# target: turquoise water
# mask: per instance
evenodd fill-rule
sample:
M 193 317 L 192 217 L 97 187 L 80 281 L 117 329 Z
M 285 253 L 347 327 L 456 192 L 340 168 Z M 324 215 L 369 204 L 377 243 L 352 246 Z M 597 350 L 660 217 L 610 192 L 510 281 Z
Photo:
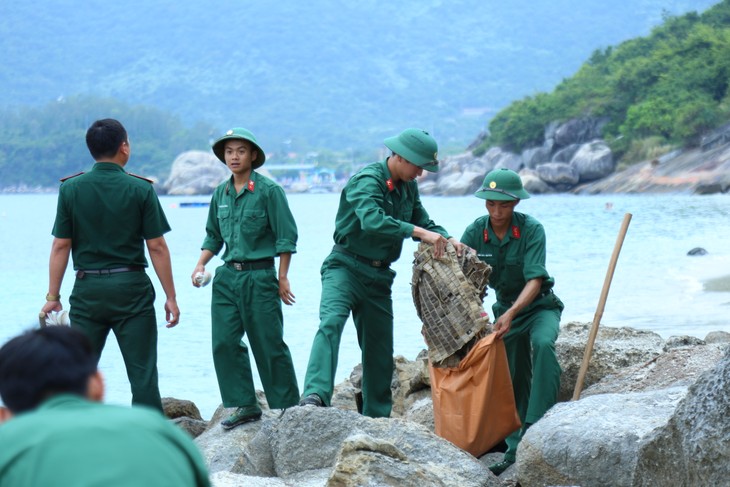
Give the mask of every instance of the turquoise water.
M 706 291 L 703 283 L 725 281 L 730 273 L 730 195 L 703 196 L 675 195 L 600 195 L 596 196 L 546 195 L 522 201 L 517 209 L 536 216 L 545 226 L 548 238 L 548 269 L 556 278 L 556 292 L 566 304 L 563 321 L 592 322 L 616 240 L 625 212 L 633 215 L 612 281 L 601 323 L 607 326 L 627 326 L 655 331 L 665 338 L 674 335 L 690 335 L 704 338 L 709 331 L 730 329 L 730 295 L 727 286 L 708 286 L 721 291 Z M 210 287 L 194 289 L 189 278 L 198 258 L 208 208 L 179 208 L 181 201 L 208 201 L 205 197 L 162 197 L 162 202 L 173 230 L 168 236 L 182 321 L 175 329 L 164 329 L 162 300 L 158 298 L 160 388 L 163 395 L 193 400 L 204 415 L 208 419 L 220 402 L 210 350 Z M 48 264 L 56 195 L 28 195 L 0 195 L 0 272 L 6 283 L 0 289 L 0 342 L 36 324 L 47 288 Z M 317 328 L 320 288 L 319 267 L 331 248 L 338 194 L 295 194 L 288 197 L 300 230 L 299 251 L 293 258 L 290 278 L 297 303 L 285 309 L 285 339 L 291 349 L 301 387 L 312 338 Z M 424 346 L 410 292 L 411 264 L 416 244 L 410 240 L 405 243 L 401 259 L 393 265 L 398 273 L 393 290 L 395 314 L 395 352 L 412 360 Z M 472 197 L 442 198 L 424 197 L 424 204 L 435 221 L 458 237 L 470 222 L 485 212 L 483 201 Z M 130 397 L 123 363 L 112 336 L 99 365 L 107 380 L 107 402 L 128 404 Z M 360 359 L 353 326 L 349 324 L 343 336 L 337 382 L 345 379 Z M 61 292 L 65 306 L 74 280 L 68 271 Z M 704 247 L 709 255 L 689 258 L 686 252 L 695 247 Z M 484 303 L 488 310 L 494 300 L 491 291 Z M 163 295 L 153 271 L 149 271 L 158 289 L 158 297 Z

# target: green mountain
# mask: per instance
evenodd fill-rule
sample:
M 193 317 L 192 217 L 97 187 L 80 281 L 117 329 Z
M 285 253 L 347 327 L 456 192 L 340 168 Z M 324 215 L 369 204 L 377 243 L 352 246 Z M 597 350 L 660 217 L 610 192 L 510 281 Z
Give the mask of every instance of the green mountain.
M 477 152 L 484 151 L 489 145 L 498 145 L 516 151 L 543 143 L 544 127 L 553 121 L 582 117 L 594 117 L 607 121 L 603 131 L 618 156 L 626 155 L 631 160 L 650 158 L 647 150 L 668 150 L 674 146 L 698 146 L 704 134 L 730 120 L 730 0 L 724 0 L 701 14 L 693 13 L 668 18 L 648 36 L 632 39 L 615 46 L 596 50 L 573 76 L 564 80 L 550 93 L 542 93 L 514 102 L 491 120 L 489 137 Z
M 356 156 L 359 151 L 380 147 L 383 138 L 411 125 L 426 128 L 438 138 L 443 151 L 464 149 L 510 101 L 549 90 L 572 73 L 595 51 L 650 32 L 667 16 L 710 7 L 712 0 L 514 0 L 510 2 L 475 0 L 405 0 L 398 2 L 367 0 L 352 2 L 282 0 L 278 2 L 135 0 L 114 3 L 95 0 L 38 0 L 34 2 L 0 2 L 0 176 L 13 175 L 21 158 L 53 159 L 66 149 L 50 139 L 57 130 L 78 137 L 91 119 L 114 114 L 124 121 L 130 112 L 146 114 L 131 133 L 138 146 L 134 154 L 162 175 L 178 147 L 206 149 L 210 139 L 231 126 L 243 125 L 253 130 L 268 153 L 329 149 Z M 35 154 L 27 133 L 36 130 L 45 141 L 44 152 Z M 53 112 L 61 118 L 27 121 Z M 79 147 L 68 158 L 84 155 L 82 140 Z M 72 168 L 68 163 L 58 162 L 59 171 Z M 7 131 L 15 133 L 9 146 Z

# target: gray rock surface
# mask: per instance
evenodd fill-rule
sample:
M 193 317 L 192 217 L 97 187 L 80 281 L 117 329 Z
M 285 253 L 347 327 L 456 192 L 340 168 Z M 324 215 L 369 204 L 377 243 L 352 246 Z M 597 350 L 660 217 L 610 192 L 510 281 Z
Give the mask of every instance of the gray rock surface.
M 712 368 L 722 357 L 727 344 L 714 344 L 708 345 L 702 344 L 669 348 L 663 347 L 664 352 L 650 360 L 625 367 L 605 377 L 597 383 L 585 389 L 580 397 L 609 393 L 617 393 L 638 392 L 682 386 L 687 387 L 694 383 L 704 372 Z
M 179 155 L 173 162 L 170 175 L 163 185 L 163 190 L 169 195 L 211 195 L 216 186 L 230 175 L 228 168 L 211 153 L 200 151 L 188 151 Z
M 579 175 L 579 180 L 582 182 L 591 181 L 603 178 L 613 173 L 616 166 L 611 149 L 608 146 L 603 140 L 596 140 L 583 144 L 573 156 L 570 161 L 570 165 L 575 168 Z
M 424 351 L 413 361 L 395 357 L 392 387 L 394 398 L 393 419 L 370 419 L 355 413 L 355 396 L 359 389 L 359 370 L 336 388 L 332 408 L 297 407 L 282 411 L 268 411 L 263 394 L 258 397 L 264 411 L 263 419 L 225 432 L 218 423 L 234 409 L 219 408 L 196 442 L 208 463 L 215 487 L 239 485 L 278 486 L 431 485 L 523 485 L 605 485 L 608 478 L 611 485 L 715 485 L 727 475 L 730 423 L 725 419 L 730 409 L 729 392 L 730 332 L 712 332 L 703 340 L 690 337 L 672 337 L 666 341 L 654 333 L 626 328 L 600 327 L 580 401 L 560 402 L 528 431 L 518 453 L 518 463 L 496 479 L 485 467 L 502 458 L 500 453 L 489 453 L 478 460 L 433 434 L 433 409 Z M 571 398 L 591 323 L 568 323 L 562 326 L 556 347 L 563 374 L 561 388 L 561 401 Z
M 705 151 L 695 148 L 675 151 L 659 158 L 653 165 L 651 161 L 635 164 L 598 181 L 578 185 L 572 192 L 584 194 L 613 193 L 657 193 L 680 192 L 691 193 L 698 185 L 718 183 L 725 193 L 730 187 L 730 142 Z
M 309 471 L 320 479 L 322 469 L 330 469 L 330 478 L 327 485 L 414 485 L 473 486 L 501 485 L 499 481 L 475 458 L 417 424 L 397 419 L 374 419 L 365 417 L 351 411 L 307 406 L 291 408 L 280 414 L 267 414 L 262 421 L 241 426 L 230 431 L 223 431 L 219 426 L 211 428 L 196 440 L 208 461 L 213 460 L 210 469 L 212 473 L 227 471 L 244 476 L 273 477 L 289 482 L 295 478 L 304 479 Z M 358 472 L 364 478 L 379 479 L 374 483 L 342 483 L 348 472 Z M 229 451 L 225 462 L 221 461 L 220 448 Z M 424 484 L 418 481 L 434 482 Z
M 596 394 L 583 397 L 578 401 L 559 403 L 527 432 L 518 450 L 517 479 L 523 487 L 550 485 L 580 485 L 584 487 L 610 485 L 620 487 L 672 485 L 702 486 L 727 485 L 730 474 L 730 423 L 727 419 L 730 408 L 730 348 L 721 345 L 674 348 L 667 353 L 665 371 L 680 371 L 677 377 L 668 380 L 662 373 L 652 378 L 640 378 L 644 383 L 637 386 L 642 392 Z M 692 355 L 709 355 L 694 364 L 695 372 L 712 359 L 717 363 L 713 368 L 705 369 L 696 380 L 682 370 L 688 361 L 677 363 L 678 352 L 687 351 Z M 688 388 L 679 384 L 687 382 L 693 383 Z M 719 350 L 723 350 L 719 360 L 715 358 Z M 630 381 L 623 381 L 623 392 Z M 673 384 L 669 387 L 660 388 L 661 384 Z M 614 386 L 622 383 L 613 379 Z
M 588 387 L 626 367 L 644 364 L 657 358 L 662 352 L 664 341 L 658 334 L 626 327 L 619 328 L 599 326 L 583 385 L 583 395 Z M 572 398 L 583 358 L 591 327 L 590 323 L 570 322 L 561 326 L 560 334 L 556 343 L 556 352 L 563 371 L 558 401 L 566 401 Z
M 633 478 L 640 448 L 651 441 L 653 431 L 666 424 L 686 392 L 686 388 L 679 387 L 674 389 L 626 394 L 606 394 L 588 397 L 579 401 L 559 403 L 527 431 L 518 449 L 516 466 L 518 481 L 522 487 L 553 485 L 573 485 L 585 487 L 610 485 L 616 487 L 633 485 Z M 682 485 L 670 483 L 657 485 Z
M 540 164 L 548 162 L 551 160 L 550 149 L 544 146 L 534 147 L 526 149 L 522 152 L 522 158 L 525 168 L 533 169 Z M 568 160 L 563 162 L 569 162 L 569 158 Z
M 601 137 L 602 129 L 607 120 L 586 117 L 569 120 L 559 125 L 555 130 L 553 138 L 558 147 L 566 147 L 572 144 L 584 143 Z
M 730 422 L 727 417 L 730 412 L 730 348 L 727 348 L 724 355 L 716 367 L 705 372 L 689 389 L 688 393 L 666 425 L 654 432 L 650 441 L 642 445 L 639 452 L 636 474 L 633 485 L 640 486 L 671 485 L 727 485 L 730 481 Z
M 579 182 L 580 178 L 578 171 L 574 167 L 567 163 L 551 162 L 537 166 L 536 171 L 541 179 L 548 184 L 557 188 L 565 187 L 569 188 L 572 187 Z

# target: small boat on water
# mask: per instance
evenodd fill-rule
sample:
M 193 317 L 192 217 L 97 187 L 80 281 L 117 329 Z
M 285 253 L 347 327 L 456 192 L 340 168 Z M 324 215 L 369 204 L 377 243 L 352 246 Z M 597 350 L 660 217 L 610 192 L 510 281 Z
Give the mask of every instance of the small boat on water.
M 179 207 L 183 208 L 198 207 L 209 207 L 210 202 L 204 201 L 197 202 L 195 201 L 191 201 L 189 202 L 181 202 L 179 203 Z

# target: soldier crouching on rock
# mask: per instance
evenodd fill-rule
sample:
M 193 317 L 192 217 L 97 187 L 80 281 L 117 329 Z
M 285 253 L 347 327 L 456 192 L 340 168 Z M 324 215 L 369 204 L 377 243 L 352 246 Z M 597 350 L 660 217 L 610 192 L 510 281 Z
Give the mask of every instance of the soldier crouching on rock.
M 495 334 L 504 339 L 518 413 L 523 426 L 506 439 L 508 448 L 502 461 L 488 467 L 495 475 L 499 475 L 515 462 L 518 444 L 527 429 L 557 402 L 561 371 L 555 352 L 563 304 L 553 292 L 554 280 L 548 273 L 546 267 L 546 239 L 543 226 L 531 216 L 514 211 L 517 203 L 531 196 L 524 189 L 519 175 L 508 169 L 498 169 L 487 174 L 481 188 L 474 195 L 486 201 L 487 215 L 477 219 L 467 227 L 461 239 L 463 244 L 475 249 L 479 257 L 493 268 L 488 285 L 496 291 L 496 301 L 493 306 Z

